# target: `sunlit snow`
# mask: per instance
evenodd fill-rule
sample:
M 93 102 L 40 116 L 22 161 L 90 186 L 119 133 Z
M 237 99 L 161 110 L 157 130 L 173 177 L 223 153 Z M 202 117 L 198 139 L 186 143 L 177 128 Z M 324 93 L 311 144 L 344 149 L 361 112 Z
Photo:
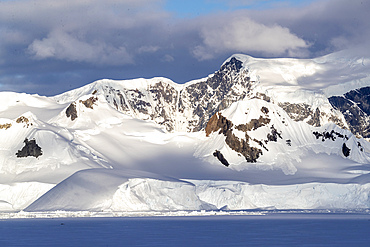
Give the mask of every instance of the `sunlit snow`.
M 259 84 L 252 90 L 265 93 L 271 97 L 273 102 L 267 102 L 260 99 L 247 99 L 234 103 L 220 113 L 236 125 L 244 124 L 260 116 L 262 106 L 270 110 L 264 116 L 272 120 L 270 124 L 249 133 L 251 138 L 262 140 L 270 130 L 271 123 L 281 132 L 282 138 L 275 142 L 267 142 L 265 153 L 256 163 L 248 163 L 244 158 L 225 144 L 225 137 L 214 132 L 207 138 L 205 132 L 168 132 L 154 121 L 141 119 L 137 116 L 126 115 L 111 106 L 104 95 L 98 95 L 91 109 L 80 103 L 94 96 L 94 91 L 107 85 L 113 88 L 144 88 L 159 81 L 165 81 L 180 90 L 188 84 L 178 85 L 166 78 L 140 79 L 124 81 L 101 80 L 75 90 L 53 97 L 2 92 L 0 99 L 0 160 L 0 211 L 22 215 L 34 213 L 39 217 L 50 212 L 87 212 L 76 216 L 91 216 L 94 212 L 121 215 L 137 212 L 215 212 L 233 210 L 266 209 L 368 209 L 370 205 L 370 144 L 362 138 L 357 138 L 348 130 L 339 127 L 328 120 L 322 127 L 314 127 L 303 121 L 294 121 L 275 103 L 282 102 L 305 103 L 326 113 L 330 111 L 327 96 L 339 94 L 346 90 L 369 84 L 369 78 L 363 67 L 368 68 L 368 60 L 336 61 L 342 53 L 311 60 L 281 59 L 264 60 L 242 55 L 236 55 Z M 352 152 L 348 158 L 344 156 L 342 150 L 343 141 L 338 139 L 326 142 L 316 139 L 312 132 L 333 131 L 349 138 L 345 142 Z M 42 149 L 43 154 L 37 158 L 32 156 L 19 158 L 15 155 L 24 145 L 25 138 L 34 139 Z M 211 154 L 216 150 L 220 150 L 232 165 L 225 167 Z M 66 116 L 66 110 L 72 102 L 76 102 L 77 119 L 72 120 Z M 341 73 L 347 76 L 338 87 L 336 71 L 346 68 Z M 237 137 L 243 138 L 243 132 L 235 130 Z M 350 76 L 352 70 L 358 73 Z M 344 63 L 352 63 L 349 67 Z

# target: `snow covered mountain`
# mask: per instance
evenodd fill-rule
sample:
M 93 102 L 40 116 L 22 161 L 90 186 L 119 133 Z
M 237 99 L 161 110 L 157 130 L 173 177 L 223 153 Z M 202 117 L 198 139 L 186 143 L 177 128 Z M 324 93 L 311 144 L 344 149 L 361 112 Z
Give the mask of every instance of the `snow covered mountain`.
M 130 211 L 235 210 L 262 208 L 295 209 L 335 208 L 370 209 L 370 134 L 369 113 L 370 95 L 369 58 L 350 58 L 342 52 L 315 59 L 261 59 L 239 54 L 233 55 L 223 63 L 219 70 L 205 78 L 178 85 L 167 78 L 139 79 L 122 81 L 100 80 L 74 90 L 52 97 L 4 92 L 0 92 L 0 211 L 35 211 L 78 210 L 111 212 Z

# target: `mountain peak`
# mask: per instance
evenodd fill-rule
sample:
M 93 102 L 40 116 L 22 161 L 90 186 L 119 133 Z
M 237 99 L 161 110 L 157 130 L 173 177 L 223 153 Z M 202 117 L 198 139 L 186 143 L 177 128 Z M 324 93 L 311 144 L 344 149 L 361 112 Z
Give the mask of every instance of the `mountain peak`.
M 0 191 L 0 210 L 42 210 L 86 210 L 104 212 L 147 210 L 238 210 L 267 207 L 282 209 L 303 208 L 368 208 L 370 145 L 363 137 L 369 138 L 370 107 L 369 87 L 360 87 L 340 95 L 331 95 L 324 91 L 338 79 L 344 89 L 366 82 L 368 75 L 357 61 L 348 63 L 326 57 L 319 61 L 310 59 L 263 59 L 237 54 L 232 56 L 212 75 L 180 85 L 166 78 L 136 79 L 119 81 L 104 79 L 54 97 L 8 93 L 3 93 L 0 115 Z

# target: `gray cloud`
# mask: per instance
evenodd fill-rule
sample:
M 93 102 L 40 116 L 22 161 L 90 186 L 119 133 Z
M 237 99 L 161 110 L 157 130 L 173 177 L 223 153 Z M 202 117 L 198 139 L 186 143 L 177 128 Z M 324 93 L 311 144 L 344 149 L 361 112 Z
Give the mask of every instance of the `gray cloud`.
M 21 0 L 0 2 L 0 89 L 45 94 L 56 94 L 101 78 L 110 78 L 121 79 L 139 77 L 166 76 L 178 82 L 182 82 L 206 76 L 216 70 L 224 60 L 233 53 L 246 53 L 253 56 L 272 57 L 282 56 L 295 57 L 311 57 L 343 49 L 351 49 L 354 54 L 362 54 L 364 48 L 370 52 L 369 41 L 370 35 L 369 2 L 337 0 L 314 1 L 310 5 L 302 7 L 284 7 L 265 10 L 238 10 L 185 19 L 177 19 L 174 14 L 164 11 L 164 0 L 68 0 L 60 1 Z M 253 0 L 235 0 L 234 4 L 247 4 L 257 2 Z
M 314 1 L 309 5 L 303 8 L 299 7 L 284 8 L 278 9 L 258 11 L 243 11 L 244 14 L 248 15 L 253 19 L 257 21 L 268 25 L 273 23 L 277 23 L 287 28 L 298 36 L 311 44 L 310 48 L 311 56 L 316 56 L 344 49 L 350 49 L 361 46 L 366 53 L 365 47 L 370 48 L 370 43 L 367 41 L 370 36 L 370 1 L 356 0 L 351 1 L 343 0 L 323 0 L 321 1 Z
M 28 52 L 36 59 L 44 59 L 51 58 L 69 61 L 87 62 L 97 64 L 123 64 L 132 63 L 133 59 L 124 46 L 117 47 L 109 45 L 101 40 L 93 40 L 90 42 L 79 39 L 71 34 L 65 33 L 67 32 L 53 30 L 47 37 L 41 40 L 36 39 L 28 46 Z

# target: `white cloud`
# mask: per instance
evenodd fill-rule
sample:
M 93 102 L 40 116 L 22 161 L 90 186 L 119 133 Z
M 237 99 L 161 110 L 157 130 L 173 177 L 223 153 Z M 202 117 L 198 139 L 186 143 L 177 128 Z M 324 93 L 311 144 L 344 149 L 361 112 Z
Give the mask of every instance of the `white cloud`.
M 253 52 L 259 52 L 272 55 L 284 55 L 288 54 L 292 56 L 300 53 L 309 46 L 304 40 L 291 33 L 288 28 L 283 27 L 276 24 L 269 26 L 256 22 L 246 17 L 242 17 L 238 16 L 230 18 L 230 15 L 229 18 L 223 17 L 208 23 L 200 29 L 200 34 L 204 44 L 194 47 L 193 54 L 200 60 L 212 59 L 214 55 L 226 52 L 240 52 L 244 53 Z
M 135 56 L 139 54 L 152 53 L 157 51 L 161 48 L 155 44 L 157 39 L 156 35 L 160 35 L 161 31 L 155 32 L 151 30 L 161 30 L 162 19 L 170 15 L 159 8 L 162 0 L 109 0 L 105 1 L 95 0 L 70 0 L 56 1 L 30 0 L 17 0 L 19 1 L 0 2 L 0 35 L 2 29 L 10 30 L 0 39 L 0 46 L 9 46 L 7 40 L 11 40 L 13 44 L 21 42 L 27 52 L 32 58 L 41 61 L 45 59 L 54 59 L 62 61 L 76 61 L 94 64 L 121 65 L 133 63 Z M 152 40 L 153 45 L 149 44 Z
M 101 41 L 91 41 L 89 42 L 81 40 L 69 33 L 58 30 L 51 32 L 48 37 L 40 40 L 38 39 L 34 40 L 28 47 L 28 52 L 36 59 L 45 59 L 52 58 L 60 60 L 83 62 L 88 62 L 98 64 L 104 63 L 105 64 L 125 64 L 133 62 L 132 58 L 128 53 L 124 46 L 116 47 L 109 45 Z

